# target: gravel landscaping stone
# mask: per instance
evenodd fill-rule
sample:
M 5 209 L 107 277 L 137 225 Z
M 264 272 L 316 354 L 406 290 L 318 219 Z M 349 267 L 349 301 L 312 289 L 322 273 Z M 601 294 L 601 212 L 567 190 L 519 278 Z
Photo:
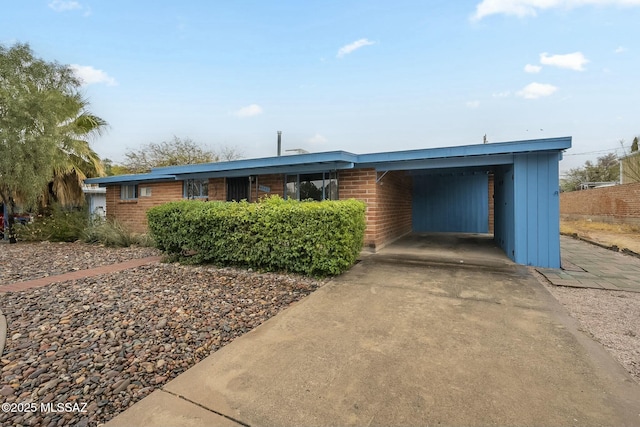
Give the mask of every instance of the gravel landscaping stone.
M 183 266 L 176 264 L 153 264 L 134 269 L 12 293 L 0 294 L 0 305 L 8 321 L 8 335 L 5 349 L 0 359 L 0 394 L 7 403 L 70 403 L 86 404 L 84 413 L 68 412 L 0 413 L 0 425 L 96 425 L 107 421 L 235 338 L 247 332 L 321 286 L 322 282 L 306 278 L 279 274 L 265 274 L 227 268 Z M 74 260 L 70 251 L 78 250 L 80 259 L 94 265 L 85 251 L 91 253 L 93 247 L 80 244 L 51 244 L 39 246 L 57 255 L 47 258 L 44 265 L 28 264 L 28 272 L 21 279 L 32 278 L 47 270 L 46 262 L 54 263 L 55 256 L 69 256 L 70 261 L 55 264 L 59 271 L 82 265 Z M 141 249 L 132 249 L 137 252 L 99 248 L 111 261 L 152 254 Z M 12 262 L 9 268 L 3 268 L 4 278 L 18 276 L 17 264 Z
M 545 283 L 546 289 L 566 308 L 570 315 L 578 320 L 586 332 L 605 347 L 620 364 L 640 383 L 640 293 L 591 289 L 585 289 L 553 286 Z
M 115 248 L 78 242 L 74 243 L 28 242 L 21 242 L 16 244 L 0 243 L 0 286 L 19 281 L 29 280 L 112 264 L 145 257 L 161 255 L 160 251 L 154 248 L 133 246 L 126 248 Z
M 128 270 L 16 292 L 0 294 L 0 306 L 7 320 L 6 346 L 0 358 L 0 396 L 3 403 L 66 404 L 86 404 L 83 412 L 0 412 L 0 425 L 62 426 L 66 425 L 95 426 L 109 420 L 215 351 L 315 290 L 325 282 L 289 275 L 259 273 L 236 269 L 156 263 Z M 640 382 L 640 294 L 627 292 L 556 287 L 548 285 L 542 276 L 534 272 L 547 288 L 583 326 L 585 330 L 604 346 Z M 109 248 L 81 243 L 20 243 L 14 245 L 0 244 L 0 285 L 126 261 L 160 254 L 151 248 Z

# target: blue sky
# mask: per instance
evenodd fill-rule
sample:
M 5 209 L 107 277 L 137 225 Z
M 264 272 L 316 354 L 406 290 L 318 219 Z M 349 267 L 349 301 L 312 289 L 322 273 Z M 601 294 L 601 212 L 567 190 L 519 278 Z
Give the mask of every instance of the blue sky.
M 237 146 L 247 158 L 276 155 L 276 131 L 283 130 L 283 149 L 301 148 L 311 152 L 342 150 L 361 153 L 482 143 L 485 133 L 490 142 L 573 135 L 573 145 L 560 166 L 564 170 L 619 148 L 619 139 L 625 139 L 628 146 L 635 135 L 640 135 L 640 0 L 571 0 L 379 1 L 375 0 L 279 1 L 241 1 L 0 0 L 0 43 L 28 42 L 38 57 L 72 65 L 85 83 L 83 90 L 91 105 L 91 111 L 109 122 L 108 132 L 92 142 L 98 154 L 120 162 L 125 151 L 150 142 L 169 140 L 175 135 L 210 147 Z

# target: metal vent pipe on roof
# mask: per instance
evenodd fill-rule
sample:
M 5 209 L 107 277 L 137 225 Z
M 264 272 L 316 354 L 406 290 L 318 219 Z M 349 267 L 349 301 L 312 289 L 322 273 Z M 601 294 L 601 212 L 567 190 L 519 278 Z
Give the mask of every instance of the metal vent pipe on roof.
M 281 139 L 282 131 L 277 131 L 277 156 L 281 156 Z

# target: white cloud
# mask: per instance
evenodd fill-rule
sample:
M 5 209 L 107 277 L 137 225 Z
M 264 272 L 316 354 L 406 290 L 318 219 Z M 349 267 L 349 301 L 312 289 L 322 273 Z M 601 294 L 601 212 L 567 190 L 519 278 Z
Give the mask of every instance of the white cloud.
M 86 17 L 91 15 L 91 8 L 83 5 L 77 1 L 69 0 L 51 0 L 48 4 L 49 8 L 57 12 L 64 12 L 76 10 L 79 11 L 84 11 L 82 15 Z
M 510 96 L 511 95 L 510 91 L 505 91 L 503 92 L 497 92 L 492 94 L 492 97 L 495 98 L 506 98 Z
M 623 53 L 627 51 L 627 48 L 626 48 L 622 46 L 618 46 L 614 51 L 614 53 L 618 54 Z
M 318 133 L 316 133 L 316 134 L 307 140 L 308 144 L 313 145 L 323 145 L 328 142 L 327 138 L 322 135 Z
M 101 83 L 107 84 L 109 86 L 113 86 L 117 85 L 116 80 L 105 72 L 101 70 L 95 68 L 91 66 L 84 66 L 76 64 L 71 64 L 70 67 L 73 71 L 76 76 L 81 80 L 83 85 L 87 85 Z
M 524 68 L 524 71 L 528 73 L 538 73 L 541 71 L 542 67 L 537 65 L 526 64 Z
M 488 16 L 496 14 L 514 15 L 520 17 L 532 16 L 535 17 L 539 11 L 556 8 L 562 8 L 569 9 L 588 5 L 605 6 L 640 6 L 640 0 L 482 0 L 476 7 L 472 20 L 480 20 Z
M 550 84 L 548 84 L 533 82 L 524 87 L 523 89 L 517 92 L 517 95 L 526 99 L 536 99 L 542 97 L 549 96 L 556 92 L 558 88 Z
M 476 109 L 479 107 L 480 103 L 478 100 L 472 100 L 474 101 L 470 101 L 466 102 L 466 106 L 471 109 Z
M 252 104 L 245 107 L 241 108 L 234 113 L 237 117 L 244 118 L 251 117 L 259 115 L 263 113 L 263 108 L 256 104 Z
M 375 44 L 375 42 L 370 41 L 365 38 L 363 38 L 344 46 L 339 49 L 337 55 L 338 58 L 341 58 L 348 54 L 349 54 L 362 47 Z
M 584 56 L 581 52 L 576 52 L 568 54 L 560 55 L 548 55 L 545 51 L 545 53 L 540 54 L 540 62 L 545 65 L 551 65 L 556 67 L 569 69 L 577 71 L 584 71 L 584 65 L 589 62 Z
M 49 8 L 57 12 L 61 12 L 73 10 L 80 10 L 84 8 L 79 2 L 70 0 L 53 0 L 48 3 Z

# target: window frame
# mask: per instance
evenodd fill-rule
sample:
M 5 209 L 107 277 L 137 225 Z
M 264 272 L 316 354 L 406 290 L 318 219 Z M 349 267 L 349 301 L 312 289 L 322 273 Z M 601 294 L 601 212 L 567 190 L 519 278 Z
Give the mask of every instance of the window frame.
M 136 184 L 122 184 L 120 187 L 120 200 L 130 201 L 133 200 L 137 200 L 138 198 L 138 185 Z M 133 197 L 131 197 L 130 191 L 128 190 L 133 189 Z
M 208 179 L 187 179 L 183 181 L 183 198 L 188 199 L 208 199 Z M 196 195 L 193 189 L 198 189 L 198 194 Z M 190 188 L 193 193 L 190 195 Z
M 301 182 L 307 182 L 307 180 L 301 180 L 301 177 L 307 177 L 311 175 L 315 175 L 322 174 L 322 195 L 319 201 L 330 200 L 339 200 L 338 183 L 338 174 L 337 170 L 330 170 L 330 171 L 310 173 L 285 174 L 284 185 L 284 198 L 287 199 L 289 198 L 300 201 L 300 192 Z M 331 190 L 327 195 L 327 188 L 334 179 L 336 184 L 334 197 L 332 198 Z M 288 191 L 288 184 L 293 184 L 295 191 L 295 195 L 290 194 Z M 314 199 L 303 199 L 306 200 L 316 200 Z M 295 178 L 292 180 L 289 178 Z

